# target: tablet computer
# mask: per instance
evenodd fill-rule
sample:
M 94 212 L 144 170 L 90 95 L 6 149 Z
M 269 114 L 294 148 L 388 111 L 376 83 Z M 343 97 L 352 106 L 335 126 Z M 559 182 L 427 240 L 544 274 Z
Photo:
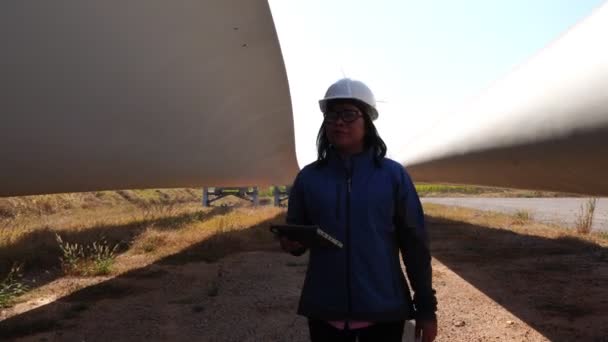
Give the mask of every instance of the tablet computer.
M 324 231 L 317 225 L 302 225 L 284 224 L 282 225 L 270 225 L 270 231 L 279 236 L 284 236 L 290 240 L 299 242 L 306 247 L 325 247 L 342 248 L 344 244 Z

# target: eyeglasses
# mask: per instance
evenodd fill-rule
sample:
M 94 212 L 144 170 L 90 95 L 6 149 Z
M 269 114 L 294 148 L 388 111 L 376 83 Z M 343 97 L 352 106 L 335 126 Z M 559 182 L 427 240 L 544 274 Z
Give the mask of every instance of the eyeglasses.
M 354 122 L 358 118 L 363 115 L 359 112 L 354 110 L 345 110 L 343 111 L 329 111 L 324 113 L 324 121 L 327 123 L 335 123 L 340 117 L 344 123 L 349 123 Z

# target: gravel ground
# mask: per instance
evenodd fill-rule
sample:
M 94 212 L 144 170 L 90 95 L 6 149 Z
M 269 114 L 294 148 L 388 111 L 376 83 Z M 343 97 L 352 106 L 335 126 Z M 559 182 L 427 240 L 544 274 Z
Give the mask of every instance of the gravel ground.
M 581 206 L 589 199 L 585 198 L 462 198 L 423 198 L 422 202 L 465 207 L 475 209 L 501 212 L 509 214 L 513 214 L 520 210 L 526 210 L 531 214 L 533 219 L 542 222 L 560 225 L 567 227 L 574 227 L 577 217 L 581 211 Z M 608 231 L 608 198 L 600 198 L 597 203 L 592 230 L 599 231 Z
M 141 341 L 145 340 L 186 341 L 309 341 L 306 320 L 294 314 L 306 267 L 305 258 L 297 258 L 280 253 L 264 252 L 249 252 L 230 256 L 216 264 L 194 263 L 181 266 L 156 265 L 127 277 L 120 277 L 99 285 L 95 293 L 85 290 L 4 322 L 6 328 L 10 325 L 28 326 L 33 329 L 48 321 L 56 322 L 51 331 L 23 335 L 18 341 Z M 435 261 L 435 281 L 439 299 L 440 333 L 438 341 L 473 341 L 472 336 L 486 339 L 546 341 L 541 335 L 444 266 Z M 405 334 L 413 335 L 411 326 Z
M 45 298 L 38 298 L 44 305 L 24 313 L 4 311 L 0 317 L 9 317 L 0 322 L 1 340 L 41 341 L 308 341 L 308 333 L 305 319 L 294 314 L 306 268 L 307 257 L 294 257 L 280 252 L 254 251 L 230 255 L 214 263 L 172 258 L 101 282 L 56 300 L 55 296 L 81 279 L 63 278 L 48 285 Z M 429 220 L 429 229 L 432 235 L 434 278 L 439 304 L 439 335 L 437 341 L 608 341 L 608 250 L 579 240 L 555 239 L 523 235 L 510 231 L 448 221 Z

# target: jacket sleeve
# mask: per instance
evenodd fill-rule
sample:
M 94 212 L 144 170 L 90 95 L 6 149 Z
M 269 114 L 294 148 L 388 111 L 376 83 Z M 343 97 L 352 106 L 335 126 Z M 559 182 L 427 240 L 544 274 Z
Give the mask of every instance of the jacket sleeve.
M 301 171 L 296 177 L 291 188 L 289 195 L 286 222 L 288 224 L 293 224 L 306 225 L 310 224 L 306 208 L 304 189 L 301 178 Z M 290 254 L 297 256 L 304 254 L 308 249 L 304 247 L 301 249 L 293 252 Z
M 415 319 L 436 319 L 437 302 L 435 295 L 435 291 L 432 287 L 432 272 L 429 239 L 424 220 L 424 213 L 418 195 L 412 182 L 406 171 L 402 170 L 396 196 L 395 222 L 396 234 L 408 278 L 414 292 Z

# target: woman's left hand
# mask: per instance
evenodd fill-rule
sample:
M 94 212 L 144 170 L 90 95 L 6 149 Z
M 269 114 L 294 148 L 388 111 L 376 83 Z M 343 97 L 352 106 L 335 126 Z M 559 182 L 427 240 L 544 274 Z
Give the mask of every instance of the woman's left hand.
M 415 336 L 417 341 L 428 342 L 433 342 L 437 335 L 437 320 L 416 320 L 415 332 Z

